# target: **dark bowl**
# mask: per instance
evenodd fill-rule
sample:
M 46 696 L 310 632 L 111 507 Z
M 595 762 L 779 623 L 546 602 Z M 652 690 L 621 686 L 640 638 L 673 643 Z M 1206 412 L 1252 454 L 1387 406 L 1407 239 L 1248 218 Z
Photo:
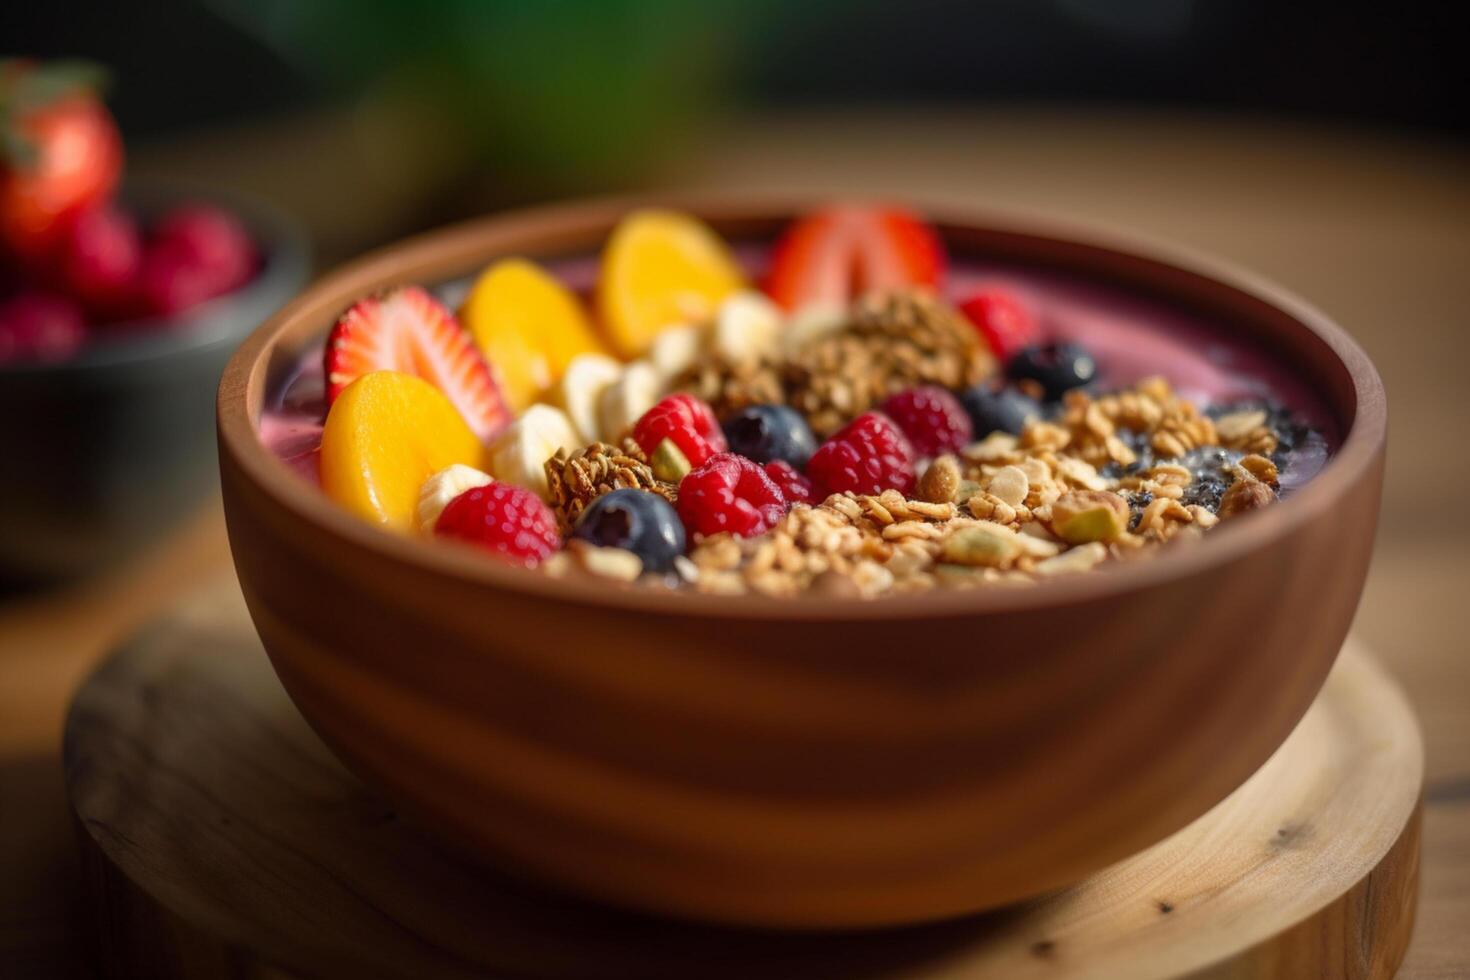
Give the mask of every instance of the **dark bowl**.
M 1004 904 L 1071 882 L 1180 829 L 1231 793 L 1278 748 L 1317 694 L 1349 627 L 1367 571 L 1382 483 L 1386 411 L 1379 377 L 1357 344 L 1321 314 L 1258 278 L 1169 248 L 937 209 L 930 212 L 953 251 L 1084 274 L 1207 312 L 1265 347 L 1318 394 L 1344 438 L 1323 471 L 1288 500 L 1151 559 L 1017 589 L 942 591 L 875 601 L 669 594 L 555 579 L 432 542 L 383 532 L 340 509 L 267 450 L 257 429 L 268 389 L 359 295 L 398 282 L 446 283 L 502 255 L 581 256 L 599 247 L 630 202 L 592 202 L 477 221 L 383 249 L 320 280 L 253 334 L 224 373 L 218 405 L 225 510 L 235 563 L 252 618 L 285 688 L 324 740 L 402 812 L 481 858 L 608 901 L 689 917 L 788 927 L 876 926 L 935 919 Z M 734 240 L 767 240 L 815 201 L 675 200 Z
M 303 286 L 309 269 L 309 240 L 300 225 L 261 201 L 186 186 L 146 184 L 128 187 L 123 196 L 129 206 L 145 217 L 186 201 L 203 201 L 226 207 L 244 222 L 264 260 L 258 275 L 242 288 L 170 318 L 119 325 L 71 359 L 59 363 L 0 365 L 0 583 L 10 586 L 39 584 L 73 577 L 108 564 L 150 542 L 218 484 L 212 405 L 221 370 L 241 340 Z

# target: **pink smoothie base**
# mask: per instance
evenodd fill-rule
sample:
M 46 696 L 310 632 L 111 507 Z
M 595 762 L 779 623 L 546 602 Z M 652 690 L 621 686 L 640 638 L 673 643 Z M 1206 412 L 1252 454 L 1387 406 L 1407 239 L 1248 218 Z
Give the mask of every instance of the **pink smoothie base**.
M 1127 386 L 1152 375 L 1164 375 L 1180 394 L 1203 406 L 1264 399 L 1284 406 L 1297 418 L 1324 433 L 1330 447 L 1338 441 L 1327 413 L 1315 394 L 1277 361 L 1242 338 L 1231 337 L 1227 324 L 1214 323 L 1150 298 L 1132 296 L 1126 291 L 1049 272 L 969 263 L 951 271 L 946 292 L 956 300 L 983 284 L 1005 285 L 1038 311 L 1047 340 L 1077 340 L 1096 356 L 1102 390 Z M 320 344 L 305 350 L 292 372 L 280 383 L 260 419 L 260 434 L 265 446 L 313 484 L 319 482 L 318 454 L 326 409 Z M 586 296 L 596 280 L 597 260 L 588 258 L 549 264 L 567 286 Z M 1283 475 L 1283 489 L 1298 486 L 1320 469 L 1325 459 L 1294 459 Z M 753 281 L 758 281 L 765 264 L 762 250 L 750 250 L 740 255 Z M 455 309 L 469 284 L 463 281 L 439 289 L 439 295 Z

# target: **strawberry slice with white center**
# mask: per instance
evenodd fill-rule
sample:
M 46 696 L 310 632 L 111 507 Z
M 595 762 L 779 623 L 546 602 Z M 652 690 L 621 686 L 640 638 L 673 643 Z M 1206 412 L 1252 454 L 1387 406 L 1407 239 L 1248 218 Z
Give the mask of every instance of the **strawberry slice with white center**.
M 409 284 L 361 299 L 339 317 L 329 336 L 324 353 L 329 405 L 354 380 L 373 371 L 390 370 L 416 375 L 441 390 L 482 440 L 488 441 L 508 425 L 512 417 L 491 370 L 468 333 L 460 325 L 452 313 L 421 287 Z
M 767 294 L 790 312 L 816 305 L 843 307 L 864 293 L 913 286 L 937 287 L 946 272 L 947 261 L 943 245 L 934 229 L 913 213 L 899 208 L 856 205 L 837 205 L 806 215 L 792 224 L 776 244 L 765 286 Z

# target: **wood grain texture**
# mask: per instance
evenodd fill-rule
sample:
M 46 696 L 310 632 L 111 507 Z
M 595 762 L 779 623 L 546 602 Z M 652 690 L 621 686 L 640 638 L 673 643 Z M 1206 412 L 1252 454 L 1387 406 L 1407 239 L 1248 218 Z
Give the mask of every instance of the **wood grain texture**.
M 1281 749 L 1245 786 L 1187 830 L 1065 892 L 996 914 L 910 929 L 828 935 L 744 931 L 659 920 L 580 903 L 462 863 L 409 824 L 341 767 L 295 711 L 272 673 L 234 592 L 225 588 L 190 604 L 113 657 L 81 690 L 68 721 L 66 772 L 84 843 L 105 963 L 115 976 L 264 977 L 274 968 L 299 976 L 464 977 L 712 977 L 851 976 L 1022 980 L 1372 978 L 1390 977 L 1408 941 L 1417 884 L 1422 747 L 1412 715 L 1399 691 L 1361 651 L 1349 647 L 1311 711 Z
M 404 809 L 472 852 L 588 895 L 662 913 L 737 923 L 813 928 L 907 924 L 990 908 L 1069 883 L 1184 826 L 1234 789 L 1274 751 L 1313 699 L 1345 636 L 1366 574 L 1382 479 L 1385 412 L 1382 388 L 1361 349 L 1321 315 L 1259 280 L 1170 249 L 931 210 L 955 253 L 1045 265 L 1191 305 L 1255 339 L 1317 389 L 1345 438 L 1328 467 L 1288 502 L 1216 531 L 1205 544 L 1022 590 L 938 591 L 876 603 L 671 594 L 552 579 L 414 538 L 386 534 L 344 513 L 264 450 L 254 428 L 272 376 L 355 297 L 395 281 L 449 279 L 505 253 L 542 255 L 595 250 L 633 201 L 600 201 L 481 219 L 378 251 L 324 278 L 254 334 L 227 368 L 218 399 L 223 493 L 236 567 L 257 628 L 287 690 L 318 731 L 355 770 Z M 733 239 L 769 237 L 811 202 L 673 200 Z

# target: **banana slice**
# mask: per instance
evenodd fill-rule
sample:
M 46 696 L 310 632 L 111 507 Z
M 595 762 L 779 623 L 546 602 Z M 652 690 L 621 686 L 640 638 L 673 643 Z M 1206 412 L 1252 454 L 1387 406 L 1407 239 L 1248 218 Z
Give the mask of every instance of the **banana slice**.
M 547 501 L 550 495 L 544 468 L 544 463 L 560 449 L 573 450 L 581 444 L 566 413 L 560 409 L 546 404 L 537 404 L 527 408 L 490 447 L 491 470 L 497 480 L 531 489 Z
M 421 487 L 416 511 L 416 518 L 420 531 L 425 534 L 432 534 L 440 514 L 451 500 L 470 489 L 485 486 L 494 481 L 490 475 L 467 465 L 454 464 L 431 475 Z
M 590 443 L 603 437 L 598 419 L 599 400 L 604 391 L 622 376 L 624 369 L 621 363 L 609 356 L 598 354 L 580 354 L 570 361 L 555 392 L 555 399 L 566 413 L 575 431 L 580 437 L 582 443 Z
M 665 379 L 672 379 L 694 364 L 703 346 L 704 332 L 700 327 L 680 324 L 666 328 L 656 336 L 649 351 L 648 359 Z
M 817 339 L 840 330 L 848 321 L 848 312 L 838 304 L 812 303 L 801 308 L 790 317 L 780 337 L 782 347 L 788 355 Z
M 732 295 L 721 304 L 715 321 L 713 343 L 715 351 L 731 362 L 738 363 L 756 361 L 763 357 L 775 354 L 779 346 L 782 321 L 782 313 L 779 307 L 763 294 L 749 289 Z
M 631 428 L 644 413 L 656 403 L 664 388 L 664 382 L 658 370 L 648 361 L 638 361 L 628 365 L 619 379 L 603 391 L 600 397 L 598 416 L 603 440 L 614 442 Z

